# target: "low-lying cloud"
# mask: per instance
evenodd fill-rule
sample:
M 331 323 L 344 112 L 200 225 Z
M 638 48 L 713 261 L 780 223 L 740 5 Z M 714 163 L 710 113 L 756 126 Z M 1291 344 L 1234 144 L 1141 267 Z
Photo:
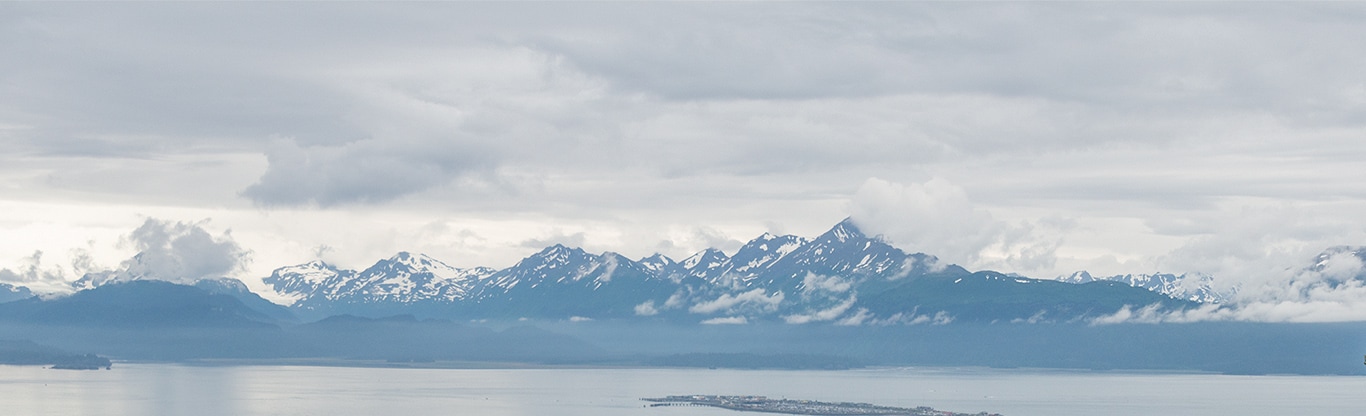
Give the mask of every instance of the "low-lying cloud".
M 18 270 L 0 269 L 0 282 L 23 286 L 43 295 L 60 295 L 74 290 L 114 282 L 137 280 L 158 280 L 188 284 L 207 278 L 230 277 L 245 271 L 249 263 L 251 251 L 240 246 L 227 230 L 216 237 L 203 227 L 206 222 L 175 222 L 148 217 L 140 226 L 122 237 L 120 245 L 136 250 L 136 255 L 123 261 L 115 268 L 98 265 L 87 249 L 76 249 L 71 251 L 69 268 L 43 263 L 44 252 L 38 251 L 25 259 Z
M 825 309 L 783 316 L 785 322 L 791 324 L 802 324 L 814 322 L 821 322 L 832 321 L 844 315 L 857 301 L 857 296 L 851 296 L 842 302 Z
M 66 271 L 60 267 L 44 265 L 42 261 L 43 251 L 35 251 L 32 255 L 22 260 L 21 265 L 17 270 L 6 269 L 0 269 L 0 283 L 8 283 L 15 286 L 22 286 L 41 293 L 51 292 L 55 289 L 60 291 L 65 288 L 68 279 Z
M 1366 261 L 1362 258 L 1366 250 L 1338 246 L 1316 257 L 1316 263 L 1293 270 L 1274 271 L 1255 278 L 1240 281 L 1232 288 L 1237 289 L 1226 303 L 1174 311 L 1161 308 L 1156 305 L 1130 305 L 1113 314 L 1092 320 L 1094 324 L 1220 321 L 1286 322 L 1329 322 L 1366 321 Z M 1268 277 L 1278 273 L 1282 278 L 1273 280 Z
M 723 311 L 730 311 L 743 306 L 750 306 L 766 312 L 775 310 L 785 297 L 783 292 L 779 291 L 771 295 L 766 294 L 764 289 L 760 288 L 741 293 L 737 295 L 723 294 L 716 299 L 695 304 L 689 308 L 689 312 L 703 314 L 708 314 Z
M 841 278 L 838 276 L 826 276 L 813 273 L 808 273 L 803 279 L 803 292 L 809 293 L 816 292 L 827 292 L 833 294 L 837 294 L 847 292 L 852 286 L 852 282 Z
M 153 279 L 181 283 L 191 283 L 204 278 L 224 277 L 244 270 L 249 260 L 250 252 L 236 243 L 228 230 L 218 236 L 214 236 L 204 229 L 202 223 L 174 222 L 148 218 L 145 222 L 126 237 L 126 243 L 132 245 L 139 253 L 121 264 L 121 268 L 116 272 L 117 280 Z
M 564 233 L 563 230 L 556 229 L 549 235 L 543 238 L 533 238 L 522 241 L 519 246 L 538 250 L 558 244 L 570 247 L 580 248 L 584 246 L 587 238 L 585 232 L 577 232 L 569 234 Z

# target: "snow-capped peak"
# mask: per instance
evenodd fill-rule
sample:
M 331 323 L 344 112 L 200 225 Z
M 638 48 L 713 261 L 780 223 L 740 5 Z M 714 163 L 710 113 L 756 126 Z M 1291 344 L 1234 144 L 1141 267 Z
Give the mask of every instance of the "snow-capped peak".
M 577 255 L 581 256 L 588 255 L 580 249 L 567 247 L 561 244 L 555 244 L 530 257 L 535 258 L 547 264 L 564 264 L 569 262 L 571 256 Z
M 680 263 L 683 268 L 687 270 L 707 269 L 719 266 L 728 260 L 728 256 L 723 252 L 717 249 L 712 248 L 708 248 L 691 256 Z
M 1096 280 L 1088 271 L 1079 271 L 1058 279 L 1060 281 L 1068 283 L 1074 283 L 1078 284 L 1091 282 Z
M 866 239 L 868 238 L 858 227 L 851 218 L 846 218 L 824 234 L 822 237 L 828 237 L 833 240 L 839 242 L 847 242 L 853 240 Z
M 642 264 L 654 264 L 658 265 L 665 266 L 676 264 L 674 260 L 660 253 L 656 253 L 652 255 L 641 259 L 638 262 Z
M 428 269 L 433 267 L 446 268 L 452 267 L 425 254 L 415 254 L 405 251 L 401 251 L 388 259 L 387 261 L 392 263 L 405 265 L 415 269 Z

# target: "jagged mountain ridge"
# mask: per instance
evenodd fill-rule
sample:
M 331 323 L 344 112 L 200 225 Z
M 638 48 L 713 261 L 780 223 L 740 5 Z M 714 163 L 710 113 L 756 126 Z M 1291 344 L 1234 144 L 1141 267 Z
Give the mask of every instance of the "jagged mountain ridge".
M 1085 271 L 1080 271 L 1058 279 L 1063 282 L 1077 284 L 1093 282 L 1118 282 L 1131 286 L 1145 289 L 1177 299 L 1183 299 L 1195 302 L 1219 304 L 1227 302 L 1236 292 L 1232 290 L 1226 291 L 1216 290 L 1213 286 L 1213 277 L 1209 275 L 1196 273 L 1182 274 L 1160 273 L 1146 274 L 1127 274 L 1096 277 Z
M 866 235 L 848 218 L 815 239 L 766 233 L 744 245 L 732 256 L 710 248 L 679 262 L 658 253 L 635 261 L 613 252 L 594 254 L 561 245 L 550 246 L 501 271 L 486 268 L 458 269 L 426 256 L 401 253 L 356 273 L 316 261 L 277 269 L 264 281 L 282 294 L 296 300 L 292 308 L 320 315 L 343 313 L 370 315 L 399 312 L 474 319 L 543 318 L 566 319 L 658 319 L 712 323 L 740 323 L 755 320 L 781 320 L 793 323 L 818 322 L 847 323 L 949 321 L 955 316 L 972 316 L 980 320 L 1016 320 L 1042 316 L 1062 320 L 1113 312 L 1123 306 L 1103 299 L 1084 305 L 1050 305 L 1047 291 L 1024 291 L 1037 298 L 997 296 L 1002 302 L 1021 302 L 1018 309 L 996 308 L 1011 315 L 994 317 L 956 309 L 952 300 L 984 295 L 965 292 L 967 288 L 1015 294 L 1012 287 L 1037 282 L 1034 278 L 999 279 L 1000 273 L 973 273 L 922 253 L 906 253 L 878 237 Z M 1180 307 L 1185 304 L 1162 296 L 1109 294 L 1110 298 Z M 923 299 L 925 294 L 950 300 L 922 311 L 919 304 L 896 304 L 896 299 Z M 1049 290 L 1067 292 L 1081 289 L 1058 286 Z M 898 292 L 928 291 L 912 297 Z M 927 282 L 953 282 L 946 286 Z
M 456 268 L 426 255 L 401 252 L 362 271 L 344 270 L 320 261 L 278 268 L 264 281 L 282 295 L 295 300 L 294 305 L 307 308 L 334 303 L 410 303 L 426 301 L 438 301 L 452 302 L 473 298 L 479 282 L 494 274 L 494 269 L 482 267 L 466 269 Z

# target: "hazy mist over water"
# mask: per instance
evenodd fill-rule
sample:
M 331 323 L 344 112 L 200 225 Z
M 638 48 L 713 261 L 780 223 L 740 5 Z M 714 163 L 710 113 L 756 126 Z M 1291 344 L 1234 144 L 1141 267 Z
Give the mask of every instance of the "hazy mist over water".
M 622 415 L 723 415 L 734 411 L 698 407 L 646 408 L 639 398 L 679 394 L 751 394 L 800 399 L 867 402 L 895 406 L 928 406 L 955 412 L 996 412 L 1009 416 L 1124 415 L 1358 415 L 1366 405 L 1366 378 L 1334 376 L 1248 376 L 932 368 L 835 371 L 771 371 L 642 369 L 414 369 L 277 366 L 200 366 L 120 363 L 111 371 L 59 371 L 30 366 L 0 366 L 0 408 L 13 415 L 432 415 L 463 414 L 496 416 L 529 415 L 603 416 Z

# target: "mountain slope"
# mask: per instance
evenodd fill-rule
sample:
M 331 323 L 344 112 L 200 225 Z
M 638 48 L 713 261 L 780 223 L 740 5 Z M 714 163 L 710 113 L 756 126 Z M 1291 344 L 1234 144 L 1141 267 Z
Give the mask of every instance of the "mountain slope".
M 299 320 L 287 307 L 273 303 L 250 291 L 248 287 L 241 281 L 229 278 L 221 278 L 217 279 L 202 279 L 192 285 L 210 294 L 231 296 L 247 307 L 264 315 L 275 321 L 284 322 L 295 322 Z
M 989 271 L 983 272 L 948 271 L 909 279 L 880 293 L 871 294 L 859 306 L 867 308 L 870 315 L 866 318 L 899 321 L 941 321 L 957 320 L 983 322 L 1003 321 L 1024 322 L 1065 322 L 1114 314 L 1125 306 L 1142 307 L 1156 304 L 1169 309 L 1195 307 L 1196 303 L 1172 298 L 1117 282 L 1102 281 L 1076 284 L 1011 276 Z M 915 305 L 908 315 L 905 305 Z
M 200 288 L 153 280 L 139 280 L 123 283 L 113 283 L 78 292 L 69 296 L 45 300 L 36 298 L 0 304 L 0 321 L 24 324 L 118 327 L 270 327 L 274 319 L 264 313 L 250 308 L 232 296 L 210 293 Z

